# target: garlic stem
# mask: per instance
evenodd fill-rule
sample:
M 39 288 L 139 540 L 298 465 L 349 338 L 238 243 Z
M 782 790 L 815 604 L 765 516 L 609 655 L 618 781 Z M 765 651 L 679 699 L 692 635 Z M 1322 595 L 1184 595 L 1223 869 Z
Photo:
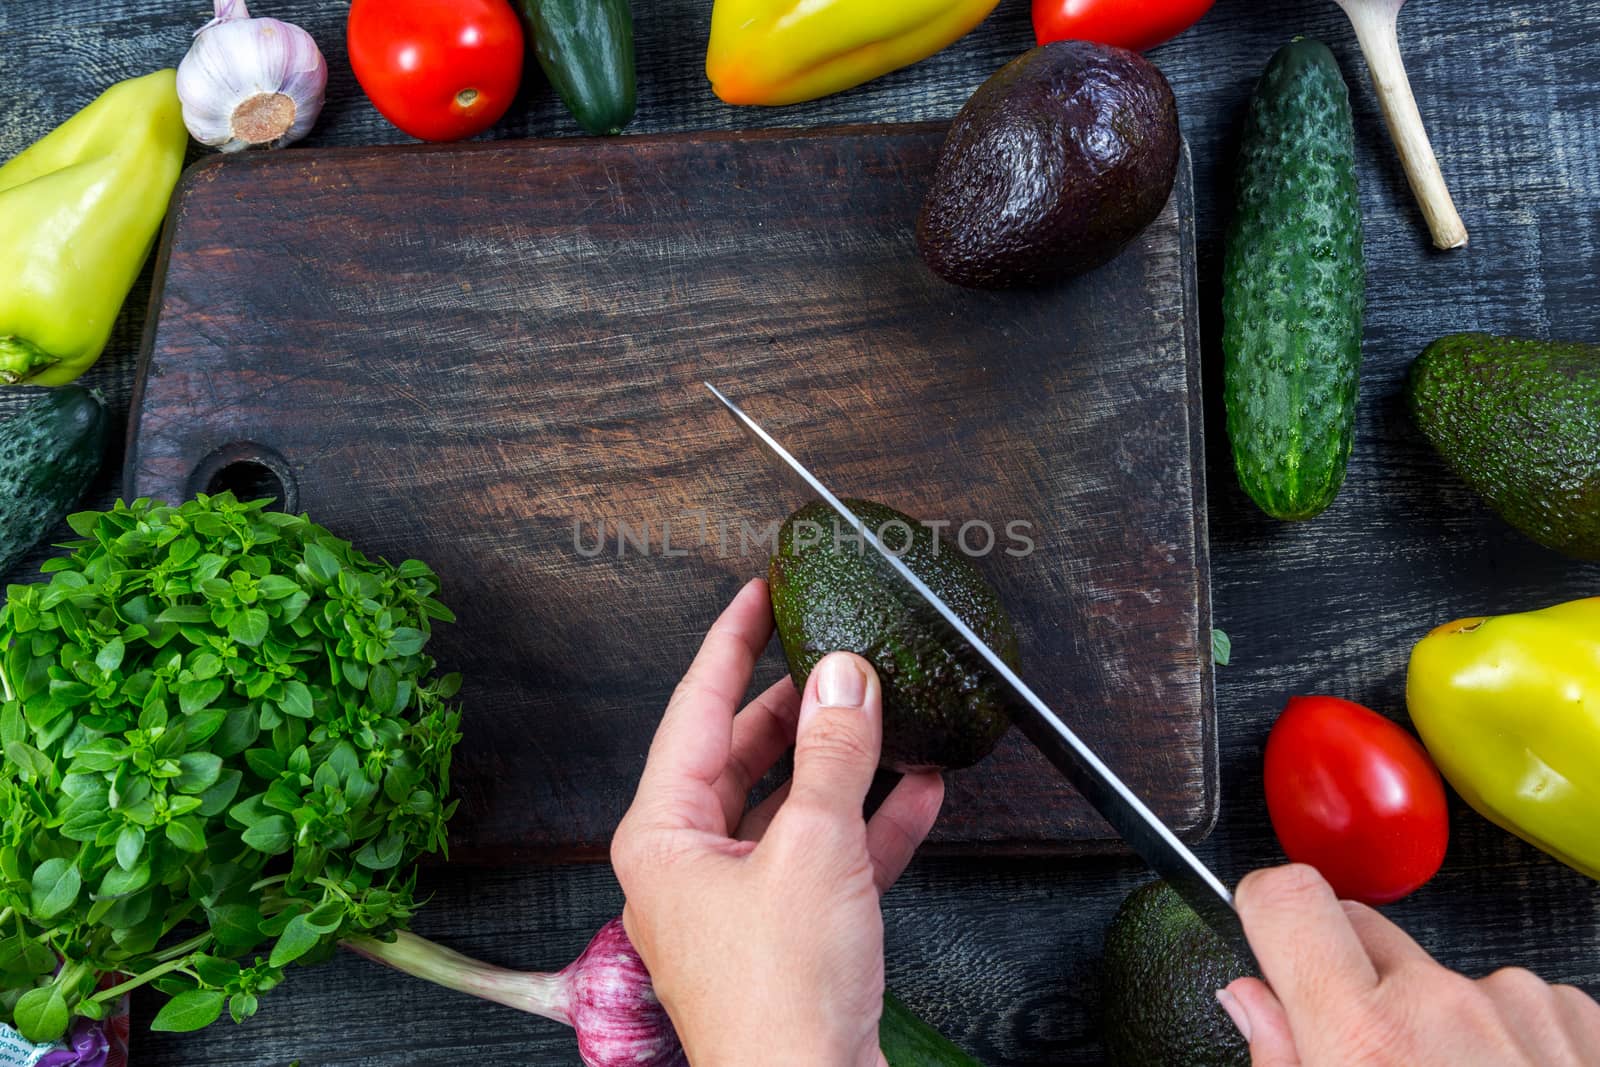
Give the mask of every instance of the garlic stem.
M 567 984 L 560 975 L 513 971 L 483 963 L 406 931 L 400 931 L 393 943 L 367 938 L 346 939 L 342 944 L 354 952 L 403 972 L 453 990 L 569 1025 Z
M 1350 18 L 1369 68 L 1381 108 L 1410 185 L 1424 215 L 1435 245 L 1441 249 L 1459 248 L 1468 244 L 1468 233 L 1447 186 L 1416 103 L 1398 44 L 1398 13 L 1406 0 L 1336 0 Z

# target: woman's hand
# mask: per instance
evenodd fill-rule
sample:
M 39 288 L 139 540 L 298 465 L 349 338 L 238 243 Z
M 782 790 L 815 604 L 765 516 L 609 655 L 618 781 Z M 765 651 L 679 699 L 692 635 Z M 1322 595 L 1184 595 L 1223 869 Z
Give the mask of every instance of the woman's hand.
M 1441 967 L 1411 938 L 1375 910 L 1355 902 L 1340 902 L 1313 867 L 1295 865 L 1251 873 L 1238 886 L 1237 901 L 1245 930 L 1268 984 L 1249 978 L 1236 980 L 1219 997 L 1250 1044 L 1254 1067 L 1587 1067 L 1600 1064 L 1600 1005 L 1574 987 L 1549 985 L 1524 969 L 1502 969 L 1476 982 Z
M 755 663 L 773 633 L 767 586 L 760 579 L 747 584 L 712 628 L 663 715 L 633 804 L 614 836 L 611 861 L 628 899 L 623 920 L 695 1067 L 871 1066 L 883 1063 L 876 1036 L 883 995 L 883 931 L 879 897 L 894 883 L 933 824 L 944 794 L 938 774 L 907 775 L 868 821 L 862 807 L 879 760 L 882 694 L 870 664 L 851 654 L 834 653 L 817 664 L 802 695 L 784 678 L 735 716 Z M 747 812 L 748 791 L 793 743 L 795 771 L 791 782 Z

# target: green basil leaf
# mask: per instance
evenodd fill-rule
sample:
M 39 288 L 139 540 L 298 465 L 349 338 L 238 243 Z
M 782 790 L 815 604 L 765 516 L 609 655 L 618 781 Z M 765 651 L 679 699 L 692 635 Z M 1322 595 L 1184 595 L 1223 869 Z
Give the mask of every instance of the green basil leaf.
M 285 576 L 276 574 L 269 574 L 261 579 L 259 587 L 260 592 L 263 597 L 270 600 L 279 600 L 301 591 L 300 586 L 291 579 Z
M 303 613 L 310 602 L 310 597 L 305 591 L 298 591 L 283 601 L 279 611 L 279 619 L 286 624 L 290 624 L 300 620 Z
M 125 871 L 133 870 L 138 861 L 145 845 L 145 832 L 143 828 L 132 825 L 125 825 L 118 834 L 115 849 L 115 855 L 118 866 Z
M 125 756 L 127 749 L 127 744 L 118 738 L 106 737 L 95 740 L 77 749 L 70 766 L 72 771 L 104 772 L 114 770 Z
M 24 773 L 42 782 L 47 782 L 54 771 L 54 765 L 44 753 L 23 741 L 12 741 L 5 746 L 6 759 Z
M 380 664 L 371 670 L 366 687 L 371 700 L 371 705 L 374 709 L 386 714 L 395 703 L 397 686 L 397 679 L 393 670 L 385 664 Z
M 150 914 L 154 902 L 152 893 L 148 890 L 117 898 L 102 898 L 111 905 L 105 917 L 108 924 L 115 928 L 124 928 L 137 926 L 146 921 Z
M 229 709 L 222 726 L 212 740 L 210 747 L 212 751 L 228 759 L 248 749 L 259 735 L 259 727 L 255 716 L 249 706 Z
M 178 818 L 167 823 L 165 833 L 167 840 L 180 850 L 191 853 L 205 852 L 206 840 L 202 825 L 198 820 L 190 818 Z
M 115 671 L 121 666 L 126 653 L 126 647 L 124 641 L 120 638 L 114 638 L 101 648 L 95 659 L 96 666 L 102 671 L 108 673 Z
M 225 987 L 238 978 L 241 973 L 241 965 L 234 960 L 207 955 L 199 955 L 193 961 L 193 968 L 203 984 L 212 987 Z
M 325 584 L 331 582 L 338 577 L 342 568 L 336 556 L 323 546 L 311 541 L 305 548 L 304 561 L 311 574 Z
M 187 746 L 199 746 L 216 734 L 222 725 L 227 715 L 226 709 L 211 706 L 186 716 L 183 725 L 183 735 Z
M 167 608 L 157 615 L 155 621 L 159 623 L 183 624 L 202 624 L 209 623 L 210 617 L 209 609 L 200 605 L 182 606 L 175 605 Z
M 409 656 L 420 652 L 427 639 L 427 635 L 419 629 L 408 627 L 402 627 L 395 629 L 389 641 L 388 650 L 391 655 L 398 656 Z
M 279 778 L 270 785 L 264 795 L 266 805 L 275 810 L 290 813 L 301 807 L 303 800 L 302 792 L 290 778 Z
M 309 687 L 303 682 L 292 678 L 283 684 L 283 696 L 279 703 L 280 709 L 287 715 L 308 720 L 314 715 L 313 699 Z
M 337 931 L 345 919 L 347 906 L 343 900 L 329 900 L 320 904 L 305 916 L 306 923 L 321 934 L 331 934 Z
M 179 791 L 185 793 L 202 793 L 218 780 L 222 769 L 222 758 L 213 752 L 187 752 L 178 759 L 180 772 L 171 785 Z
M 189 1032 L 202 1029 L 215 1021 L 220 1016 L 226 1000 L 226 994 L 219 990 L 194 989 L 178 994 L 165 1004 L 150 1023 L 151 1030 L 165 1032 Z
M 244 831 L 241 838 L 245 844 L 258 851 L 271 855 L 276 855 L 288 849 L 293 841 L 293 822 L 283 815 L 274 815 L 255 822 Z
M 1232 642 L 1228 634 L 1219 629 L 1212 628 L 1212 643 L 1214 663 L 1219 666 L 1228 666 L 1231 659 Z
M 202 652 L 191 657 L 187 664 L 187 669 L 193 679 L 202 681 L 211 679 L 220 674 L 223 666 L 221 658 L 210 652 Z
M 312 789 L 321 792 L 336 792 L 341 785 L 339 774 L 332 765 L 326 762 L 322 762 L 317 765 L 312 777 Z
M 149 883 L 151 876 L 151 867 L 147 859 L 142 858 L 136 866 L 126 871 L 120 867 L 112 867 L 102 879 L 97 891 L 98 897 L 125 897 L 142 889 Z
M 176 817 L 196 811 L 200 808 L 202 802 L 199 797 L 190 795 L 173 795 L 168 797 L 167 810 L 170 817 Z
M 166 727 L 168 720 L 168 711 L 164 700 L 156 700 L 145 704 L 137 721 L 140 730 L 151 731 Z
M 273 947 L 269 960 L 270 967 L 281 967 L 298 959 L 317 946 L 325 935 L 312 926 L 305 915 L 296 915 L 289 922 Z
M 200 794 L 199 798 L 201 802 L 197 813 L 207 818 L 216 816 L 227 810 L 237 794 L 242 781 L 242 772 L 237 769 L 230 769 L 220 775 L 217 782 Z
M 250 904 L 225 904 L 207 910 L 207 914 L 211 931 L 221 949 L 232 952 L 242 952 L 254 947 L 262 940 L 260 912 Z
M 211 601 L 231 602 L 234 597 L 234 586 L 229 582 L 219 578 L 209 578 L 200 580 L 197 584 L 198 590 Z
M 228 1008 L 233 1021 L 240 1024 L 255 1014 L 258 1007 L 258 998 L 254 993 L 240 992 L 232 995 L 228 1002 Z
M 13 1009 L 13 1018 L 19 1032 L 30 1041 L 38 1043 L 50 1043 L 61 1039 L 65 1034 L 69 1021 L 68 1007 L 60 990 L 52 985 L 34 988 L 22 994 Z
M 258 647 L 266 637 L 270 625 L 267 613 L 259 608 L 250 608 L 239 613 L 230 621 L 228 629 L 231 638 L 241 644 L 251 648 Z
M 358 865 L 373 870 L 387 870 L 399 864 L 404 848 L 404 840 L 400 834 L 392 831 L 374 841 L 370 842 L 357 853 L 355 860 Z
M 226 683 L 220 677 L 202 681 L 190 681 L 179 684 L 178 691 L 180 710 L 185 716 L 207 707 L 222 694 Z
M 76 867 L 71 861 L 61 858 L 51 858 L 38 865 L 32 874 L 32 907 L 35 915 L 42 919 L 51 918 L 65 911 L 75 903 L 82 886 L 81 876 Z

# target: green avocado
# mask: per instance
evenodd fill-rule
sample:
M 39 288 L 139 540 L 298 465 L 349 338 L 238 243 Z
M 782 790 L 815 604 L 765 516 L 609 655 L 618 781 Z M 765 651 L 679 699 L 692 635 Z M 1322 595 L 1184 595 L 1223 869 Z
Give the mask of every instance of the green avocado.
M 952 122 L 918 219 L 916 236 L 921 257 L 945 280 L 968 287 L 992 289 L 1042 284 L 1085 272 L 1108 261 L 1160 214 L 1171 195 L 1180 159 L 1181 139 L 1175 97 L 1162 72 L 1136 53 L 1085 41 L 1061 41 L 1032 49 L 1005 66 L 980 86 Z
M 1103 968 L 1103 1014 L 1107 1062 L 1113 1067 L 1248 1067 L 1251 1058 L 1246 1043 L 1216 999 L 1216 993 L 1237 978 L 1256 973 L 1252 965 L 1213 933 L 1165 882 L 1157 881 L 1136 888 L 1124 901 L 1107 930 Z
M 1455 472 L 1509 523 L 1543 545 L 1578 558 L 1600 559 L 1600 346 L 1465 333 L 1443 337 L 1427 347 L 1410 369 L 1405 395 L 1414 422 Z
M 900 771 L 957 768 L 975 764 L 992 750 L 1009 727 L 1004 692 L 974 656 L 943 638 L 925 610 L 911 605 L 892 573 L 886 573 L 842 518 L 821 501 L 806 505 L 789 517 L 779 531 L 777 550 L 769 563 L 769 587 L 777 630 L 796 686 L 802 688 L 815 664 L 830 651 L 849 651 L 865 657 L 876 669 L 883 691 L 883 766 Z M 1018 664 L 1018 637 L 994 590 L 959 549 L 938 537 L 934 529 L 882 504 L 848 499 L 844 502 L 1010 666 Z

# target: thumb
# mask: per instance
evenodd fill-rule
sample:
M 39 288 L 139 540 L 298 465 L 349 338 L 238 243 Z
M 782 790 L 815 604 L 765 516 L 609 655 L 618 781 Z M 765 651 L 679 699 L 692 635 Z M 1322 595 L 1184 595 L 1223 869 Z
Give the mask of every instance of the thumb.
M 1254 978 L 1240 978 L 1217 992 L 1217 998 L 1249 1045 L 1252 1067 L 1300 1067 L 1301 1062 L 1283 1006 L 1264 982 Z
M 881 688 L 875 672 L 867 661 L 849 652 L 833 652 L 823 658 L 812 671 L 802 699 L 798 722 L 792 788 L 787 804 L 860 820 L 865 799 L 878 765 L 881 747 Z

